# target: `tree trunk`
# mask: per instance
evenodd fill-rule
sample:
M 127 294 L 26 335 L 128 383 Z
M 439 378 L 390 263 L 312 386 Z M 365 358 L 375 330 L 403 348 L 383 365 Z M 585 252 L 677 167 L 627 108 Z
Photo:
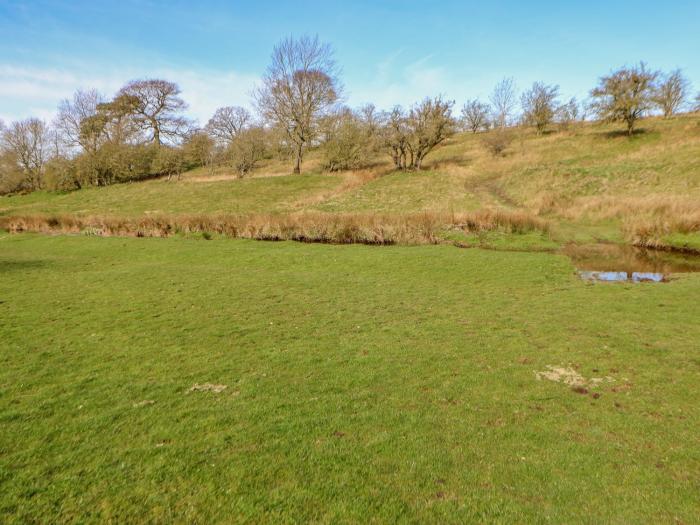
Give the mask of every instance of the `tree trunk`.
M 157 121 L 153 120 L 151 121 L 153 128 L 153 142 L 158 148 L 161 144 L 159 127 Z
M 295 164 L 295 165 L 293 173 L 296 174 L 300 174 L 301 172 L 302 155 L 302 151 L 303 143 L 301 143 L 297 145 Z

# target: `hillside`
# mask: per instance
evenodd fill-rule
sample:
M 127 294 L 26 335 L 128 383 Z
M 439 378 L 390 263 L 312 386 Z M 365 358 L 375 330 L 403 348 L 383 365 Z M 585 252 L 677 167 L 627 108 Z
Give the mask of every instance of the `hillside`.
M 619 127 L 597 124 L 584 124 L 539 136 L 529 130 L 517 130 L 504 157 L 493 158 L 482 145 L 484 134 L 458 134 L 427 158 L 424 170 L 416 172 L 393 172 L 386 156 L 378 155 L 372 169 L 331 174 L 319 170 L 321 152 L 311 152 L 303 175 L 284 175 L 288 164 L 282 161 L 267 161 L 248 178 L 240 179 L 222 167 L 211 173 L 204 168 L 185 173 L 179 181 L 162 179 L 98 188 L 89 188 L 65 194 L 39 192 L 25 195 L 0 198 L 0 216 L 7 228 L 17 216 L 70 215 L 84 217 L 125 217 L 242 214 L 285 214 L 301 212 L 384 214 L 472 212 L 484 208 L 523 212 L 546 219 L 552 226 L 550 234 L 555 240 L 601 240 L 654 242 L 700 249 L 700 115 L 694 114 L 669 119 L 651 118 L 642 121 L 639 132 L 630 139 L 619 132 Z

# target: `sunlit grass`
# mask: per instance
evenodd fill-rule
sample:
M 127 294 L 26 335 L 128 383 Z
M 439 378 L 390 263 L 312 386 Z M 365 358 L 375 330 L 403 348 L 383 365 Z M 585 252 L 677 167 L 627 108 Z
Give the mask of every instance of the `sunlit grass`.
M 550 254 L 501 252 L 440 246 L 404 247 L 338 246 L 222 240 L 103 238 L 3 234 L 0 243 L 0 522 L 269 522 L 581 522 L 601 523 L 694 522 L 700 502 L 698 365 L 700 279 L 691 273 L 661 285 L 587 284 L 577 278 L 568 259 Z M 612 378 L 578 393 L 563 383 L 536 379 L 549 366 L 572 368 L 585 379 Z M 227 385 L 223 392 L 189 392 L 194 384 Z

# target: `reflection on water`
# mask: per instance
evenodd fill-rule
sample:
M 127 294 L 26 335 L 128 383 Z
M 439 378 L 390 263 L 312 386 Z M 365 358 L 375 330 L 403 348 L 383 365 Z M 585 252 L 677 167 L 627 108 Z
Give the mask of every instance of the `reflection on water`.
M 669 274 L 676 273 L 696 272 L 700 271 L 700 256 L 641 249 L 630 246 L 610 244 L 581 245 L 569 244 L 561 251 L 570 257 L 583 279 L 610 282 L 664 282 Z
M 642 272 L 633 272 L 629 275 L 628 272 L 609 272 L 587 271 L 579 271 L 580 277 L 585 280 L 612 282 L 626 281 L 639 282 L 663 282 L 665 278 L 664 274 L 660 273 Z

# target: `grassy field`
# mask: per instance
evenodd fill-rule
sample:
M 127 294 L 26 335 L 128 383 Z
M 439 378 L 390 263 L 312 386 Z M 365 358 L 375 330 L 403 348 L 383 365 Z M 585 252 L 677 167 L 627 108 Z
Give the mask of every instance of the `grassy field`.
M 567 257 L 538 253 L 510 253 L 439 246 L 393 247 L 339 246 L 223 240 L 107 238 L 0 234 L 0 519 L 3 523 L 60 522 L 418 522 L 693 523 L 700 507 L 699 310 L 700 274 L 686 274 L 663 285 L 591 284 L 578 280 Z M 227 386 L 221 392 L 190 390 L 206 384 Z
M 423 172 L 393 172 L 383 156 L 366 170 L 333 174 L 320 172 L 320 152 L 309 152 L 306 175 L 288 175 L 285 160 L 268 160 L 250 177 L 241 180 L 227 170 L 193 170 L 177 181 L 153 180 L 61 194 L 44 192 L 0 198 L 0 229 L 48 234 L 0 232 L 0 523 L 100 522 L 402 522 L 406 523 L 523 522 L 585 523 L 696 522 L 700 505 L 700 353 L 700 274 L 676 274 L 666 284 L 593 284 L 579 280 L 569 258 L 552 253 L 565 243 L 611 242 L 700 250 L 700 115 L 666 119 L 645 119 L 633 138 L 621 137 L 612 126 L 587 124 L 542 136 L 518 129 L 505 157 L 493 158 L 484 149 L 481 135 L 459 134 L 430 156 Z M 398 245 L 368 246 L 234 240 L 228 237 Z

